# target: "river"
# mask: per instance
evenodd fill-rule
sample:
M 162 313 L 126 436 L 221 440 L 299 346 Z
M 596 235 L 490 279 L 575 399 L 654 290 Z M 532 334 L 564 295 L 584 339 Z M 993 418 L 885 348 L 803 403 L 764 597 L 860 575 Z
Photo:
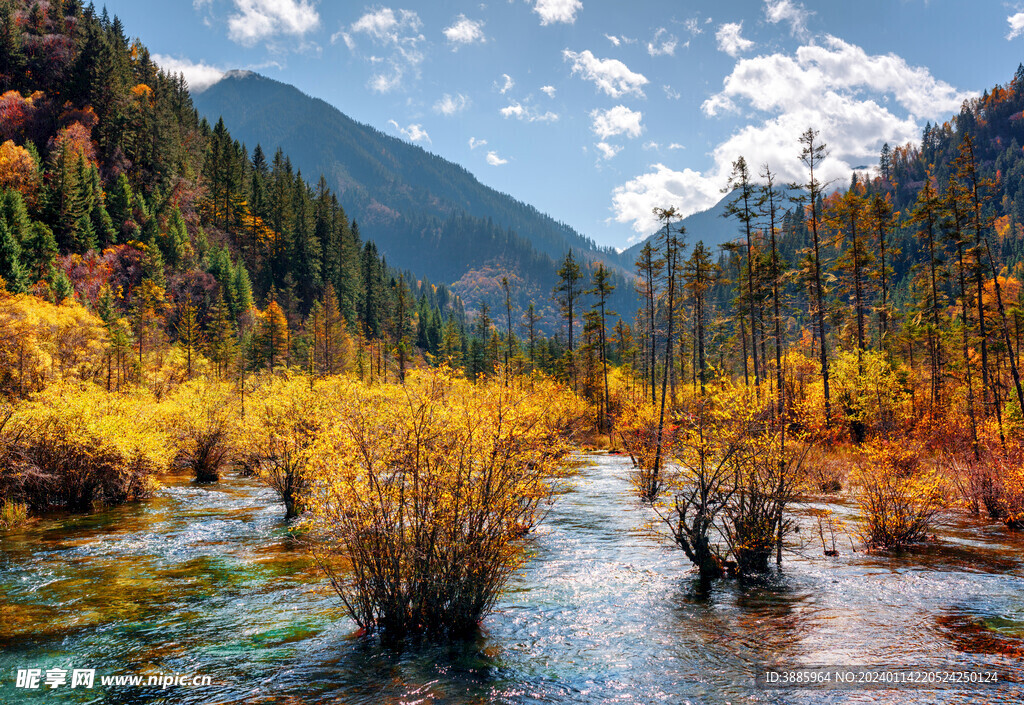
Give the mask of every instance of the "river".
M 780 572 L 752 584 L 726 580 L 704 588 L 629 489 L 627 460 L 597 455 L 555 502 L 530 541 L 529 559 L 475 640 L 442 647 L 410 647 L 397 652 L 359 635 L 303 547 L 290 536 L 275 496 L 252 480 L 229 475 L 218 485 L 197 486 L 182 478 L 168 478 L 153 499 L 88 515 L 47 517 L 0 538 L 0 702 L 138 703 L 667 703 L 1022 702 L 1024 685 L 1004 679 L 1020 676 L 1024 649 L 1024 538 L 1001 527 L 955 513 L 945 517 L 934 542 L 911 554 L 866 556 L 841 538 L 838 557 L 825 558 L 806 505 L 801 531 Z M 1001 670 L 1002 683 L 927 691 L 908 687 L 881 691 L 809 689 L 767 690 L 753 679 L 766 664 L 788 667 L 814 664 L 841 665 L 934 666 Z M 158 673 L 208 675 L 212 685 L 100 685 L 101 676 Z M 16 687 L 17 670 L 66 668 L 69 684 L 35 691 Z M 70 687 L 72 669 L 96 669 L 94 688 Z M 853 522 L 852 504 L 828 504 L 838 518 Z

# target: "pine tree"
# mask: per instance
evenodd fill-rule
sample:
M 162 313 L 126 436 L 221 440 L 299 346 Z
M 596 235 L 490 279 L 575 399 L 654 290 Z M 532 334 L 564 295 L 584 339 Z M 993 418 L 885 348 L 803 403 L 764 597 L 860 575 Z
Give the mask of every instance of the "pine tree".
M 610 399 L 608 377 L 607 350 L 607 315 L 611 312 L 607 311 L 608 300 L 615 287 L 611 280 L 611 276 L 603 263 L 599 263 L 592 276 L 592 286 L 586 293 L 595 297 L 594 305 L 592 309 L 596 315 L 598 346 L 602 371 L 602 400 L 599 419 L 599 431 L 605 431 L 609 416 L 608 403 Z
M 826 185 L 820 179 L 816 172 L 820 173 L 820 164 L 828 155 L 827 146 L 818 140 L 818 131 L 808 128 L 798 140 L 802 147 L 799 160 L 807 167 L 809 175 L 807 182 L 792 186 L 805 191 L 798 201 L 806 209 L 812 237 L 811 265 L 812 265 L 814 312 L 818 328 L 820 369 L 823 383 L 824 402 L 826 423 L 831 425 L 831 400 L 829 378 L 829 364 L 827 330 L 825 323 L 825 301 L 822 271 L 821 239 L 819 233 L 820 216 L 819 211 L 819 202 Z
M 288 324 L 283 311 L 275 299 L 271 298 L 264 311 L 260 314 L 257 334 L 254 341 L 256 347 L 259 360 L 267 369 L 273 371 L 282 366 L 287 366 L 290 344 Z
M 218 377 L 223 377 L 237 355 L 238 342 L 230 310 L 224 298 L 223 289 L 218 295 L 217 300 L 211 308 L 206 335 L 210 357 L 217 367 Z
M 736 194 L 726 205 L 722 217 L 735 217 L 742 225 L 745 235 L 747 254 L 746 259 L 747 282 L 748 286 L 747 299 L 751 336 L 751 346 L 755 386 L 760 393 L 760 368 L 758 354 L 758 332 L 754 290 L 754 280 L 756 276 L 756 261 L 752 230 L 756 215 L 753 209 L 753 202 L 755 198 L 755 186 L 751 181 L 748 167 L 744 157 L 740 156 L 732 165 L 732 171 L 729 178 L 728 189 Z
M 559 282 L 554 289 L 554 295 L 566 322 L 568 345 L 567 357 L 570 374 L 574 388 L 576 384 L 576 372 L 574 358 L 574 332 L 577 302 L 581 292 L 580 287 L 582 276 L 581 270 L 570 249 L 563 260 L 557 272 Z
M 26 283 L 26 274 L 21 261 L 21 248 L 17 240 L 8 227 L 4 219 L 0 217 L 0 277 L 3 281 L 6 289 L 14 294 L 24 291 Z
M 917 227 L 917 237 L 921 240 L 928 258 L 927 263 L 927 301 L 925 306 L 926 316 L 929 323 L 926 327 L 928 342 L 931 371 L 931 403 L 933 414 L 939 407 L 943 382 L 940 314 L 943 304 L 939 281 L 941 262 L 941 253 L 937 241 L 937 231 L 941 216 L 941 204 L 940 199 L 932 183 L 932 176 L 929 170 L 907 224 Z
M 194 304 L 186 302 L 178 306 L 178 318 L 175 326 L 179 345 L 186 355 L 186 371 L 188 379 L 192 378 L 194 362 L 205 343 L 203 332 L 199 322 L 198 312 Z

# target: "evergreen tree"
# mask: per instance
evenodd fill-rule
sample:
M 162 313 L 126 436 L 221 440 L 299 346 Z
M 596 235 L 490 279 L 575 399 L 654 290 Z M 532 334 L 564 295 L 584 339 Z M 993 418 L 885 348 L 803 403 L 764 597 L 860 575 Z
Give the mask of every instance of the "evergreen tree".
M 568 341 L 567 359 L 573 386 L 576 386 L 576 372 L 574 358 L 574 333 L 577 303 L 581 292 L 580 283 L 582 276 L 581 270 L 570 248 L 557 271 L 559 281 L 554 290 L 554 295 L 566 322 Z
M 3 281 L 6 289 L 11 292 L 18 293 L 23 292 L 26 284 L 26 274 L 21 261 L 21 248 L 17 240 L 12 233 L 4 219 L 0 218 L 0 277 Z

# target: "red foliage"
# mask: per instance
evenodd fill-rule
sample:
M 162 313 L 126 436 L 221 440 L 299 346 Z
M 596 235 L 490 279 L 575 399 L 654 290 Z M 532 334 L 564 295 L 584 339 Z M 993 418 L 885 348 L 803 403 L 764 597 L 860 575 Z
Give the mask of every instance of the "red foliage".
M 113 265 L 110 259 L 106 257 L 106 253 L 101 255 L 91 250 L 85 256 L 74 254 L 63 257 L 58 260 L 58 265 L 66 274 L 73 285 L 79 301 L 94 305 L 98 297 L 101 287 L 110 281 Z

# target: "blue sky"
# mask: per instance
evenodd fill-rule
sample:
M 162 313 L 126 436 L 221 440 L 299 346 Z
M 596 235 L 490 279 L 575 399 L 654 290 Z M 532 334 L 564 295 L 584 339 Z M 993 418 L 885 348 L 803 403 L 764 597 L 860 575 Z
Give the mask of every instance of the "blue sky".
M 895 144 L 918 138 L 925 121 L 947 120 L 965 98 L 1010 78 L 1024 55 L 1024 2 L 937 0 L 860 0 L 853 2 L 778 0 L 671 1 L 667 0 L 513 0 L 360 3 L 307 0 L 179 0 L 158 3 L 118 0 L 106 3 L 110 13 L 120 15 L 130 35 L 140 37 L 164 68 L 183 71 L 195 90 L 203 89 L 230 69 L 250 69 L 291 84 L 338 107 L 348 115 L 465 166 L 483 182 L 535 206 L 603 244 L 623 247 L 652 229 L 651 208 L 673 205 L 688 213 L 707 208 L 719 199 L 732 160 L 742 153 L 751 165 L 769 164 L 784 180 L 799 178 L 797 136 L 813 125 L 832 149 L 825 176 L 846 180 L 851 167 L 875 163 L 883 141 Z

